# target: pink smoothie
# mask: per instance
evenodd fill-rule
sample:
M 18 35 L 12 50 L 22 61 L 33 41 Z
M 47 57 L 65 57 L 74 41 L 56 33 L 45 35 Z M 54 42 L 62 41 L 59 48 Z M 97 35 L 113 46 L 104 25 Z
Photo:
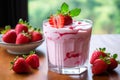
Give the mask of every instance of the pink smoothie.
M 70 25 L 64 26 L 64 28 L 55 28 L 51 27 L 51 25 L 47 21 L 43 23 L 43 28 L 44 34 L 46 41 L 47 52 L 48 54 L 49 63 L 55 66 L 72 67 L 74 67 L 80 65 L 84 65 L 84 64 L 88 58 L 89 49 L 89 45 L 91 34 L 92 26 L 92 22 L 89 20 L 83 20 L 79 21 L 72 21 L 74 22 Z

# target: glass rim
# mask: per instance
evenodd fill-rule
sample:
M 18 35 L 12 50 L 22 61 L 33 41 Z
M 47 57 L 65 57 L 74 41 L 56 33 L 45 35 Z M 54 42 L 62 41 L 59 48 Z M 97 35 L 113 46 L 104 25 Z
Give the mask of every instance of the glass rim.
M 87 18 L 78 20 L 73 19 L 73 21 L 85 21 L 90 24 L 93 25 L 93 21 L 90 19 L 85 19 Z M 43 23 L 47 22 L 49 19 L 45 19 L 44 21 L 43 19 Z

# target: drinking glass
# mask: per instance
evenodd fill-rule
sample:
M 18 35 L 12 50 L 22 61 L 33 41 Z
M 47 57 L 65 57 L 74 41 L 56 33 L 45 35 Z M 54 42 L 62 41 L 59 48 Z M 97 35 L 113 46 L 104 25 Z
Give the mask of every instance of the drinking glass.
M 82 19 L 84 20 L 74 21 L 71 25 L 67 25 L 62 28 L 54 28 L 54 27 L 50 25 L 48 20 L 43 21 L 43 30 L 46 43 L 47 54 L 48 64 L 48 69 L 55 72 L 62 74 L 80 74 L 87 70 L 88 63 L 88 59 L 90 43 L 92 28 L 92 21 L 87 19 Z

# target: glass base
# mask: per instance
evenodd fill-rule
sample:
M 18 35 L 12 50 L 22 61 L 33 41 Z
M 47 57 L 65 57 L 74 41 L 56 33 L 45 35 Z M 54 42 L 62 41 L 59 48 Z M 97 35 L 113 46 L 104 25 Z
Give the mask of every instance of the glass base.
M 85 66 L 81 66 L 83 67 L 78 67 L 66 68 L 53 68 L 49 67 L 49 70 L 60 74 L 81 74 L 85 72 L 86 70 L 87 72 L 87 67 Z

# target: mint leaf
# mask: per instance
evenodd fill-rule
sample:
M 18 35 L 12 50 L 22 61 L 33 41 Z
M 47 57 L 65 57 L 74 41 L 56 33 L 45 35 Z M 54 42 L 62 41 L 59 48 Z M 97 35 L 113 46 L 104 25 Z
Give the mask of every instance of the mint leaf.
M 70 11 L 70 16 L 73 17 L 78 16 L 80 14 L 81 10 L 82 9 L 76 8 Z
M 69 9 L 68 3 L 67 5 L 65 2 L 61 5 L 61 13 L 65 14 L 68 13 Z

